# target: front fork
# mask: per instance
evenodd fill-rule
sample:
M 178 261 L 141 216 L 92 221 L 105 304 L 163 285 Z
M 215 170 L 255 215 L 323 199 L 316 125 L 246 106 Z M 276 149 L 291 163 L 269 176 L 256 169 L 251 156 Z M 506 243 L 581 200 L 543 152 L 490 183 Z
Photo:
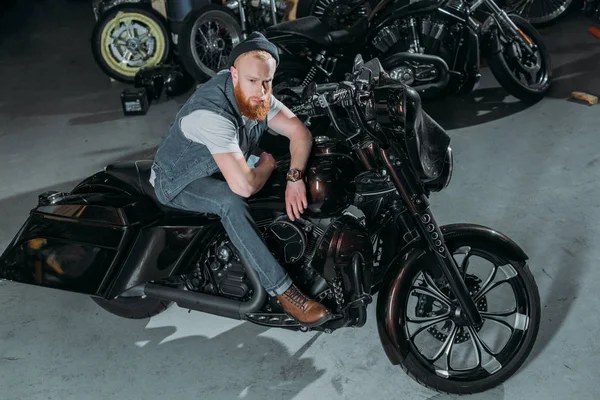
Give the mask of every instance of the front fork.
M 419 231 L 436 257 L 441 268 L 449 283 L 450 287 L 457 299 L 460 309 L 460 315 L 469 325 L 477 327 L 481 325 L 483 321 L 474 301 L 470 295 L 456 261 L 444 242 L 443 235 L 430 210 L 428 199 L 414 182 L 413 173 L 403 161 L 391 154 L 386 150 L 380 149 L 382 158 L 397 190 L 409 212 L 417 222 Z
M 485 4 L 492 12 L 496 20 L 501 26 L 500 28 L 507 29 L 522 46 L 529 55 L 533 56 L 535 51 L 535 45 L 527 35 L 519 29 L 515 23 L 510 18 L 505 11 L 500 8 L 493 0 L 477 0 L 469 7 L 469 13 L 471 16 L 480 5 Z M 469 18 L 471 25 L 476 25 L 472 18 Z

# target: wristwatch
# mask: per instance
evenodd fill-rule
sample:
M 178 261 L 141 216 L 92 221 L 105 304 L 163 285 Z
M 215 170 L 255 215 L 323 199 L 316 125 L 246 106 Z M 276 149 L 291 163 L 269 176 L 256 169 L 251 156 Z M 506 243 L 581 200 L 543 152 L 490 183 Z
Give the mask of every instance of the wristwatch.
M 291 182 L 295 182 L 299 180 L 303 179 L 303 174 L 301 170 L 297 169 L 291 169 L 287 172 L 286 176 L 286 180 Z

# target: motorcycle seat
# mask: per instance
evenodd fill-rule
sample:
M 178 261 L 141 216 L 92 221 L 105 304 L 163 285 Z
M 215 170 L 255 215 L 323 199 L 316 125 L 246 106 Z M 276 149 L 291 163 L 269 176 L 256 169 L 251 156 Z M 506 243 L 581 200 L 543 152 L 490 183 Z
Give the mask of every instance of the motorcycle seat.
M 327 46 L 348 44 L 353 43 L 356 39 L 365 34 L 368 28 L 368 20 L 364 17 L 360 19 L 351 28 L 330 32 L 325 24 L 323 24 L 317 17 L 309 16 L 287 21 L 268 27 L 266 31 L 268 38 L 278 34 L 292 34 L 300 36 L 321 45 Z
M 139 194 L 144 195 L 152 199 L 157 206 L 164 211 L 182 213 L 190 213 L 187 211 L 166 205 L 160 202 L 157 197 L 154 188 L 150 182 L 151 169 L 153 162 L 152 160 L 139 160 L 135 161 L 116 162 L 105 167 L 105 172 L 121 180 L 138 191 Z M 207 218 L 214 219 L 219 218 L 219 215 L 208 213 L 199 213 Z

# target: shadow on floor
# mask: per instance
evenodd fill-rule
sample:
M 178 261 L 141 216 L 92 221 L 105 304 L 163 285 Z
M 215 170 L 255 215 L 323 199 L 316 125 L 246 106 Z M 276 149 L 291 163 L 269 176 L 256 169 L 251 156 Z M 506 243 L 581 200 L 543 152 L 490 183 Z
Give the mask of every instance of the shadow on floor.
M 600 72 L 598 68 L 600 64 L 600 43 L 597 47 L 598 51 L 585 57 L 562 65 L 554 69 L 554 82 L 548 97 L 562 99 L 567 99 L 572 91 L 581 91 L 595 95 L 600 97 Z
M 458 395 L 438 394 L 428 398 L 427 400 L 484 400 L 503 400 L 505 397 L 504 388 L 502 384 L 500 386 L 485 392 L 469 395 Z
M 499 119 L 504 118 L 522 111 L 530 106 L 515 99 L 512 101 L 506 101 L 510 96 L 505 89 L 498 87 L 478 89 L 471 94 L 463 96 L 459 96 L 431 101 L 423 104 L 423 109 L 445 129 L 450 130 L 479 125 Z M 452 107 L 448 106 L 452 103 Z
M 0 337 L 7 347 L 21 348 L 9 359 L 16 365 L 29 365 L 28 375 L 50 368 L 47 362 L 55 353 L 80 362 L 61 364 L 59 369 L 55 370 L 56 382 L 44 385 L 45 396 L 58 396 L 67 381 L 70 395 L 78 399 L 94 392 L 100 397 L 137 398 L 162 398 L 233 399 L 242 398 L 247 400 L 292 399 L 324 375 L 327 370 L 318 368 L 313 358 L 304 355 L 321 335 L 306 336 L 306 343 L 293 354 L 281 341 L 262 335 L 271 329 L 248 323 L 242 323 L 213 337 L 199 335 L 194 328 L 196 323 L 201 323 L 197 313 L 179 313 L 174 319 L 182 328 L 172 325 L 148 327 L 149 320 L 129 320 L 112 315 L 95 305 L 89 298 L 26 285 L 9 283 L 3 286 L 3 290 L 14 290 L 17 285 L 20 293 L 2 304 L 2 308 L 19 307 L 23 313 L 11 325 L 0 328 Z M 22 398 L 30 398 L 35 388 L 24 383 L 30 378 L 13 371 L 14 376 L 5 377 L 16 385 L 13 394 L 20 393 Z M 33 319 L 42 332 L 23 328 L 23 324 Z M 68 307 L 71 311 L 58 317 L 55 310 Z M 52 341 L 52 347 L 38 341 L 43 332 L 44 340 Z M 25 351 L 19 343 L 29 343 Z M 170 339 L 174 334 L 181 337 Z M 201 327 L 197 331 L 205 332 Z
M 536 342 L 532 351 L 522 368 L 528 368 L 528 364 L 537 359 L 552 342 L 565 323 L 566 319 L 573 310 L 580 291 L 580 282 L 584 281 L 588 263 L 585 259 L 585 249 L 591 246 L 583 236 L 581 237 L 574 237 L 571 244 L 556 246 L 557 251 L 552 252 L 552 256 L 561 258 L 560 269 L 552 274 L 544 270 L 542 262 L 536 262 L 538 269 L 535 275 L 538 282 L 542 279 L 549 278 L 551 282 L 545 294 L 540 294 L 541 306 L 541 313 L 540 326 Z

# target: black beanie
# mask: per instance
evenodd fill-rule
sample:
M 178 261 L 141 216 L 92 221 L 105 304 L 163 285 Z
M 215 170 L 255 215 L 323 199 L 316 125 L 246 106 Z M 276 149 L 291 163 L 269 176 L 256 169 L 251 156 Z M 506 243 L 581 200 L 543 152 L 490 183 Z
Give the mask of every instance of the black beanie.
M 275 60 L 277 65 L 279 64 L 279 56 L 277 47 L 272 43 L 266 39 L 264 35 L 259 32 L 253 32 L 243 41 L 233 48 L 230 54 L 229 61 L 230 66 L 233 66 L 235 61 L 238 57 L 244 53 L 255 50 L 263 50 L 271 54 Z

